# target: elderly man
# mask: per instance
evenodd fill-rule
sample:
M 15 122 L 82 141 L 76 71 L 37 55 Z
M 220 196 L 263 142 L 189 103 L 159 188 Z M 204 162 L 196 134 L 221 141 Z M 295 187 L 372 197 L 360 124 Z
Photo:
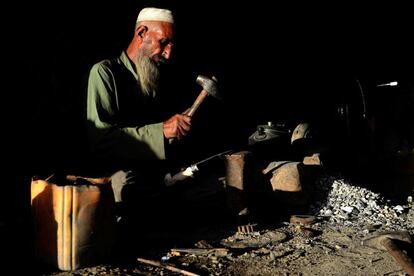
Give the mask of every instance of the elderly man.
M 154 167 L 153 160 L 162 160 L 166 158 L 167 140 L 172 138 L 181 139 L 189 132 L 191 124 L 191 118 L 185 114 L 176 114 L 168 119 L 160 117 L 163 112 L 158 104 L 159 94 L 159 66 L 169 61 L 173 46 L 173 16 L 170 10 L 149 7 L 141 10 L 138 16 L 133 37 L 127 49 L 117 58 L 104 60 L 94 65 L 89 74 L 87 94 L 87 131 L 90 149 L 95 164 L 106 171 L 112 173 L 112 183 L 116 202 L 124 201 L 125 188 L 127 184 L 135 184 L 140 181 L 140 185 L 148 185 L 148 176 Z

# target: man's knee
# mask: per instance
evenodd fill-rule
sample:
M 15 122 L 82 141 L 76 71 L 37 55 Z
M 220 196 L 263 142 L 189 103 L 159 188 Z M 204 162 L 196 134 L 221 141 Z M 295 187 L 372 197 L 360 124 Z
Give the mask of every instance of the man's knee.
M 135 177 L 132 171 L 127 171 L 122 170 L 115 172 L 111 177 L 112 188 L 114 193 L 115 202 L 122 202 L 124 199 L 122 193 L 124 189 L 127 185 L 133 185 L 135 181 Z

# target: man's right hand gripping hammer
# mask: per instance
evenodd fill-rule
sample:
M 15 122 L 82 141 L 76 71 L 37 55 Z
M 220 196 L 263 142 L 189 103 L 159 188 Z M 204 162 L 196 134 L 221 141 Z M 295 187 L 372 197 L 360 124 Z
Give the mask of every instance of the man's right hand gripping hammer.
M 196 79 L 196 83 L 200 85 L 202 89 L 198 96 L 190 108 L 186 110 L 183 114 L 177 114 L 172 117 L 164 123 L 164 134 L 167 139 L 169 139 L 169 143 L 171 144 L 175 138 L 180 139 L 185 136 L 188 132 L 190 128 L 191 124 L 191 118 L 200 105 L 208 95 L 218 98 L 220 98 L 217 91 L 217 80 L 215 77 L 209 78 L 200 74 Z
M 191 126 L 191 117 L 185 114 L 176 114 L 164 122 L 163 123 L 163 131 L 165 138 L 169 139 L 170 143 L 171 143 L 173 139 L 177 139 L 179 140 L 185 136 L 187 135 L 190 130 Z

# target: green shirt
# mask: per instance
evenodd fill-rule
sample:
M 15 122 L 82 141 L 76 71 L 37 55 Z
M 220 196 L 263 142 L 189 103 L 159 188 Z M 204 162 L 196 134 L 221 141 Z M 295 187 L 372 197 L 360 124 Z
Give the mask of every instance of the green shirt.
M 87 92 L 87 130 L 91 154 L 100 161 L 116 164 L 126 162 L 165 159 L 163 124 L 158 114 L 162 114 L 158 110 L 157 101 L 153 97 L 144 95 L 141 91 L 138 81 L 138 77 L 135 71 L 135 65 L 130 61 L 124 51 L 119 57 L 111 60 L 104 60 L 94 65 L 90 71 Z

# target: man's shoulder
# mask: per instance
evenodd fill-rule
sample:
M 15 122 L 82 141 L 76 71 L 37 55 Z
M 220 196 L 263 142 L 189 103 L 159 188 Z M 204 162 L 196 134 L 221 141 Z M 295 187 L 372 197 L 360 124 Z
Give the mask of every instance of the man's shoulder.
M 92 68 L 111 68 L 120 64 L 120 61 L 118 57 L 116 58 L 112 58 L 104 59 L 94 64 Z
M 94 64 L 91 69 L 92 72 L 96 72 L 101 74 L 104 73 L 109 74 L 107 73 L 111 72 L 122 65 L 119 58 L 110 58 L 108 59 L 104 59 Z

